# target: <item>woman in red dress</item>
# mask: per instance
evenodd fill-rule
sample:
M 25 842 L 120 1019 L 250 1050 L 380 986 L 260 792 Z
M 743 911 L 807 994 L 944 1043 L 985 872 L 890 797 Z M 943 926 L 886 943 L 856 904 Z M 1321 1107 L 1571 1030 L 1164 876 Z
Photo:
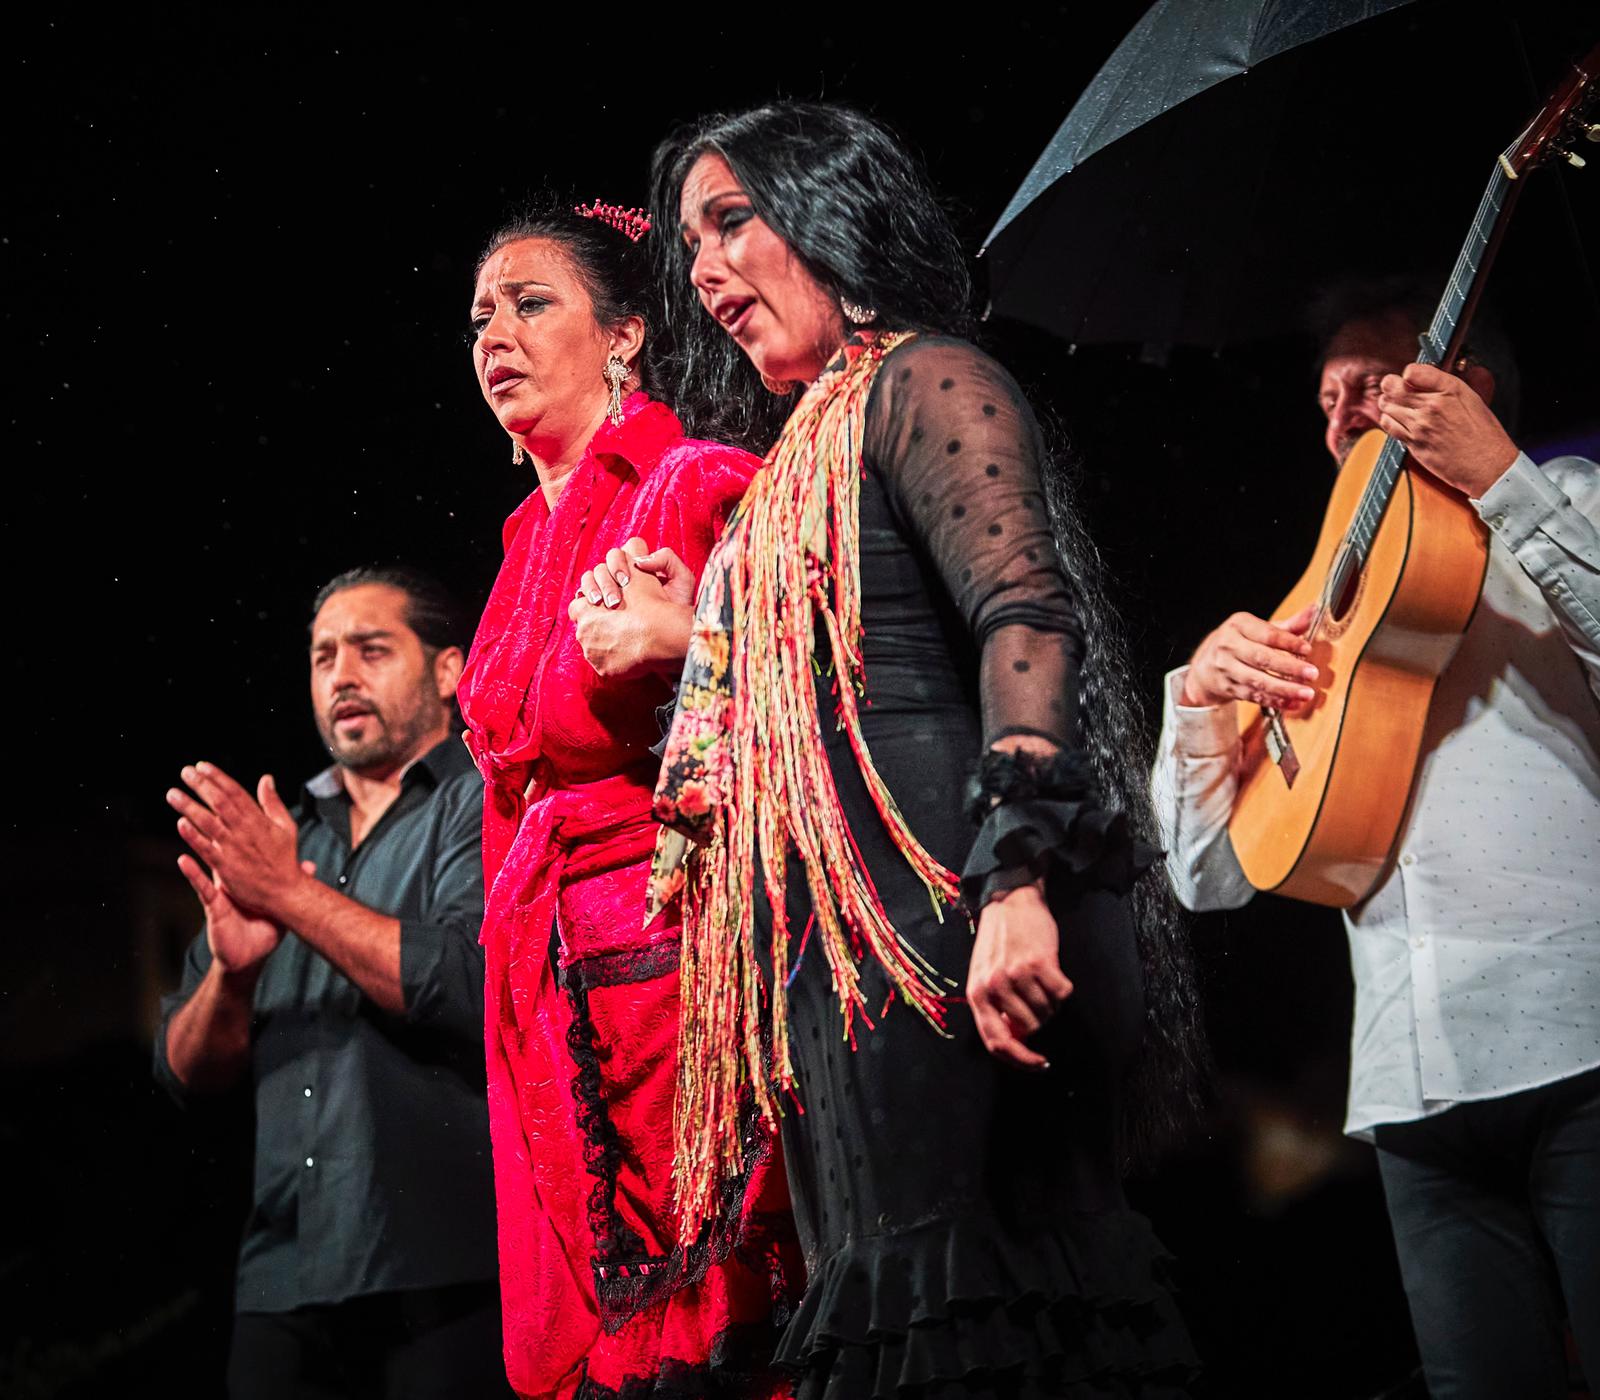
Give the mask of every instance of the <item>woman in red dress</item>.
M 724 1197 L 722 1214 L 686 1248 L 672 1206 L 670 1125 L 676 1069 L 679 929 L 673 915 L 644 923 L 644 894 L 655 830 L 649 810 L 658 767 L 656 706 L 666 700 L 687 640 L 633 626 L 628 636 L 663 635 L 661 657 L 608 645 L 607 629 L 667 604 L 669 580 L 634 573 L 625 610 L 582 608 L 585 645 L 608 660 L 603 677 L 585 659 L 569 610 L 586 565 L 633 540 L 669 548 L 696 576 L 759 462 L 739 449 L 686 439 L 674 412 L 646 392 L 654 374 L 645 318 L 649 285 L 640 217 L 600 207 L 524 218 L 495 235 L 479 265 L 472 314 L 473 359 L 483 394 L 538 484 L 504 526 L 505 560 L 483 615 L 459 691 L 470 746 L 485 779 L 486 1035 L 508 1377 L 524 1397 L 768 1396 L 785 1393 L 767 1374 L 777 1319 L 800 1277 L 780 1167 L 770 1144 L 752 1127 L 752 1172 Z

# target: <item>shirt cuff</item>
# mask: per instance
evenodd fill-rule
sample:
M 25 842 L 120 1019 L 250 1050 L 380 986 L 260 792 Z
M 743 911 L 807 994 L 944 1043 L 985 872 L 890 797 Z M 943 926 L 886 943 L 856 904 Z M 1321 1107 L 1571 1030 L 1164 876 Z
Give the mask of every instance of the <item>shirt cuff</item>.
M 1215 706 L 1184 706 L 1180 702 L 1188 669 L 1186 664 L 1168 673 L 1165 679 L 1164 697 L 1165 725 L 1174 736 L 1178 752 L 1189 757 L 1221 756 L 1230 753 L 1238 741 L 1239 732 L 1235 702 L 1230 700 Z
M 456 923 L 402 918 L 400 932 L 400 978 L 405 1018 L 410 1024 L 452 1028 L 482 1034 L 482 1003 L 474 999 L 471 980 L 475 975 L 481 988 L 481 959 L 475 966 L 469 957 L 464 963 L 461 954 L 462 948 L 479 949 L 475 938 Z
M 664 761 L 676 715 L 677 705 L 676 689 L 672 698 L 656 707 L 655 716 L 660 735 L 658 741 L 649 747 L 649 752 Z
M 1511 465 L 1474 505 L 1482 519 L 1513 553 L 1530 539 L 1551 516 L 1570 507 L 1570 500 L 1525 453 L 1520 453 Z
M 195 1096 L 177 1075 L 167 1054 L 167 1038 L 171 1020 L 183 1003 L 180 998 L 169 998 L 170 1007 L 164 1005 L 164 1014 L 160 1022 L 153 1044 L 153 1075 L 156 1081 L 180 1107 L 188 1108 L 193 1102 Z

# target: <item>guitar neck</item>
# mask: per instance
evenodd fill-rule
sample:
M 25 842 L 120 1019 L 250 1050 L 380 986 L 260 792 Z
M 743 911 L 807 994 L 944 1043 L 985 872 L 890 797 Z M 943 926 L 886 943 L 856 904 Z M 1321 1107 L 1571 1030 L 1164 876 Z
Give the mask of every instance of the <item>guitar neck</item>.
M 1458 362 L 1491 266 L 1524 181 L 1510 172 L 1509 162 L 1502 156 L 1495 168 L 1451 274 L 1450 280 L 1426 333 L 1421 338 L 1419 360 L 1432 365 L 1452 366 Z
M 1459 361 L 1476 308 L 1523 183 L 1503 155 L 1497 162 L 1428 329 L 1419 338 L 1418 362 L 1435 366 L 1454 366 Z M 1402 445 L 1391 437 L 1384 445 L 1346 537 L 1362 559 L 1366 556 L 1401 473 L 1406 453 Z

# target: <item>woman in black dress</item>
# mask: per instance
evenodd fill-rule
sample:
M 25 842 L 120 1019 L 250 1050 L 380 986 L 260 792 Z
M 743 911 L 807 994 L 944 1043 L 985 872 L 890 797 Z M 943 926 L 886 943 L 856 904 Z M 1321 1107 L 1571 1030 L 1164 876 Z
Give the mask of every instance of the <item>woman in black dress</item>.
M 838 107 L 785 104 L 703 122 L 657 149 L 654 178 L 664 280 L 684 400 L 720 406 L 696 431 L 773 447 L 705 574 L 656 809 L 670 831 L 657 850 L 655 898 L 685 897 L 683 1072 L 678 1097 L 678 1185 L 688 1233 L 739 1165 L 741 1104 L 779 1115 L 809 1286 L 778 1355 L 802 1398 L 1180 1395 L 1194 1359 L 1165 1284 L 1161 1247 L 1124 1199 L 1117 1170 L 1131 1120 L 1161 1112 L 1146 1084 L 1192 1085 L 1195 1016 L 1183 943 L 1148 849 L 1144 754 L 1110 618 L 1093 583 L 1093 548 L 1065 510 L 1052 536 L 1039 427 L 1011 376 L 968 341 L 970 288 L 958 242 L 915 163 L 876 122 Z

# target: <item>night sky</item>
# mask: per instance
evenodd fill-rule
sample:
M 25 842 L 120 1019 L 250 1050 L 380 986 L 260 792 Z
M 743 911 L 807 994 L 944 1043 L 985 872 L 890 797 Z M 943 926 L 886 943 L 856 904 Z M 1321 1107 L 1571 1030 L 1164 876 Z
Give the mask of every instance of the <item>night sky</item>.
M 0 1071 L 9 1090 L 0 1141 L 26 1170 L 22 1225 L 0 1249 L 0 1393 L 29 1395 L 212 1394 L 240 1190 L 237 1129 L 188 1125 L 147 1087 L 148 1019 L 194 921 L 163 794 L 183 763 L 206 757 L 249 781 L 269 769 L 289 788 L 323 762 L 306 703 L 304 626 L 316 586 L 350 564 L 401 558 L 431 568 L 477 605 L 495 574 L 501 521 L 533 484 L 479 396 L 464 339 L 472 266 L 483 238 L 519 197 L 539 188 L 641 204 L 650 147 L 675 121 L 780 95 L 849 100 L 890 121 L 922 152 L 973 250 L 1141 3 L 867 13 L 863 7 L 612 9 L 419 12 L 157 6 L 13 19 L 3 66 L 11 111 L 1 249 L 7 343 L 5 553 L 15 715 L 6 863 L 22 893 L 0 956 Z M 1338 1127 L 1349 989 L 1336 917 L 1266 899 L 1247 912 L 1195 926 L 1223 1076 L 1215 1121 L 1143 1193 L 1194 1282 L 1197 1329 L 1225 1395 L 1268 1394 L 1271 1368 L 1305 1366 L 1296 1394 L 1369 1395 L 1410 1366 L 1375 1185 L 1359 1148 L 1314 1190 L 1265 1203 L 1234 1151 L 1241 1104 L 1285 1100 L 1324 1137 Z M 1059 427 L 1130 621 L 1145 693 L 1229 610 L 1268 610 L 1308 556 L 1328 483 L 1304 337 L 1211 352 L 1143 346 L 1080 347 L 991 322 L 991 342 Z M 1494 156 L 1580 41 L 1593 5 L 1528 5 L 1521 51 L 1492 28 L 1494 6 L 1455 4 L 1450 13 L 1504 55 L 1504 72 L 1403 94 L 1350 77 L 1389 138 L 1307 150 L 1306 213 L 1368 207 L 1350 233 L 1351 265 L 1448 265 L 1456 243 L 1418 250 L 1383 212 L 1386 188 L 1435 202 L 1462 234 Z M 1600 441 L 1600 313 L 1580 248 L 1600 248 L 1600 168 L 1541 177 L 1529 190 L 1496 279 L 1527 377 L 1521 440 L 1543 452 Z M 1460 157 L 1445 148 L 1481 119 L 1497 134 Z M 1354 1271 L 1373 1284 L 1361 1306 L 1338 1300 Z

